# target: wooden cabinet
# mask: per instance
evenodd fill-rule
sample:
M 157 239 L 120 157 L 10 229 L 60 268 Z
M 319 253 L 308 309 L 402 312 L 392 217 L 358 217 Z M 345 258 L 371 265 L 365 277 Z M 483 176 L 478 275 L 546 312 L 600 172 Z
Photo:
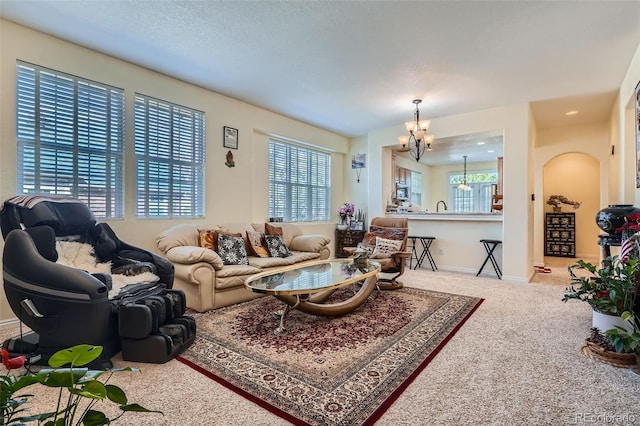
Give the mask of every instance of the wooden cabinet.
M 335 257 L 340 258 L 348 257 L 348 254 L 343 251 L 343 247 L 356 247 L 363 239 L 366 231 L 354 230 L 336 230 L 335 251 Z
M 546 213 L 545 234 L 545 256 L 568 257 L 575 257 L 575 213 Z

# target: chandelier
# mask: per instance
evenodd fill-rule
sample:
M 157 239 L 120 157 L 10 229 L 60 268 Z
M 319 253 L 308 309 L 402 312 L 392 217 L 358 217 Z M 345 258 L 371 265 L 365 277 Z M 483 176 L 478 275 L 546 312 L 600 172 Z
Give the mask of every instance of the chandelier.
M 465 155 L 463 156 L 464 160 L 464 167 L 463 182 L 458 185 L 457 189 L 464 190 L 471 190 L 471 188 L 468 184 L 467 179 L 467 156 Z
M 414 120 L 405 122 L 405 125 L 410 134 L 398 137 L 399 142 L 403 148 L 408 148 L 411 155 L 419 162 L 425 151 L 431 151 L 431 145 L 434 139 L 434 135 L 427 135 L 426 133 L 430 124 L 430 120 L 420 120 L 419 104 L 423 101 L 420 99 L 416 99 L 412 101 L 416 106 L 414 116 Z

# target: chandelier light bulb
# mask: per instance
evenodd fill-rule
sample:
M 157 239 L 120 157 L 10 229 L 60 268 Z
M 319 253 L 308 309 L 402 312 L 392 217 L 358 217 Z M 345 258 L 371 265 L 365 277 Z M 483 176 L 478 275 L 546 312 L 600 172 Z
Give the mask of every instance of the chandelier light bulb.
M 409 121 L 405 122 L 406 129 L 411 133 L 413 133 L 416 129 L 417 123 L 414 121 Z
M 398 136 L 398 140 L 401 146 L 405 147 L 408 145 L 409 141 L 409 136 L 404 135 L 399 137 Z
M 421 120 L 419 123 L 419 127 L 424 131 L 426 132 L 428 129 L 430 124 L 430 120 Z

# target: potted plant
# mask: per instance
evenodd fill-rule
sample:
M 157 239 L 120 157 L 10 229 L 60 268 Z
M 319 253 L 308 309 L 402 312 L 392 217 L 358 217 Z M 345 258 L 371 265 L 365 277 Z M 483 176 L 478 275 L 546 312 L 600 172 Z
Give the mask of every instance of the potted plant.
M 552 206 L 554 212 L 561 212 L 561 204 L 571 205 L 574 209 L 578 209 L 581 205 L 581 202 L 571 201 L 566 197 L 562 195 L 551 195 L 546 203 Z
M 636 358 L 636 364 L 640 369 L 640 321 L 636 315 L 629 311 L 624 311 L 621 316 L 621 319 L 628 322 L 631 327 L 622 327 L 618 326 L 605 332 L 611 344 L 617 353 L 634 353 Z
M 106 383 L 114 373 L 123 371 L 136 372 L 136 368 L 126 367 L 102 371 L 90 370 L 84 366 L 98 358 L 104 349 L 100 346 L 78 345 L 57 352 L 51 356 L 48 362 L 51 368 L 44 368 L 35 373 L 31 373 L 18 377 L 14 375 L 0 375 L 0 424 L 22 424 L 35 421 L 50 425 L 63 426 L 79 424 L 90 425 L 104 425 L 109 424 L 127 412 L 162 412 L 149 410 L 137 404 L 128 403 L 126 394 L 120 387 Z M 33 395 L 29 394 L 15 395 L 25 388 L 35 384 L 40 384 L 58 390 L 57 406 L 51 411 L 38 414 L 29 414 L 26 405 Z M 110 420 L 103 412 L 93 409 L 97 401 L 110 401 L 118 405 L 122 412 L 116 417 Z M 14 363 L 19 360 L 2 360 L 8 368 L 15 368 L 24 362 Z M 106 376 L 104 382 L 98 379 Z M 70 368 L 60 368 L 68 364 Z M 67 396 L 62 392 L 66 389 Z
M 613 256 L 605 258 L 600 268 L 590 263 L 580 260 L 568 268 L 571 278 L 570 286 L 565 291 L 562 301 L 566 302 L 573 299 L 587 302 L 593 309 L 593 326 L 605 331 L 613 328 L 616 324 L 622 327 L 629 327 L 628 323 L 620 318 L 624 311 L 633 311 L 635 305 L 638 285 L 637 278 L 640 274 L 640 263 L 637 258 Z M 589 275 L 577 275 L 578 270 L 588 271 Z

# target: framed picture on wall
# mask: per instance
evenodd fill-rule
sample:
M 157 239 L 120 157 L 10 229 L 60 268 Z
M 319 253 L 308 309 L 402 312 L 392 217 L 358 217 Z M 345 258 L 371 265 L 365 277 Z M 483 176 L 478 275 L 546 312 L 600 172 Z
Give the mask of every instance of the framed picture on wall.
M 640 81 L 635 90 L 635 126 L 636 148 L 636 188 L 640 188 Z
M 226 126 L 224 126 L 223 131 L 223 145 L 225 148 L 238 149 L 238 129 Z

